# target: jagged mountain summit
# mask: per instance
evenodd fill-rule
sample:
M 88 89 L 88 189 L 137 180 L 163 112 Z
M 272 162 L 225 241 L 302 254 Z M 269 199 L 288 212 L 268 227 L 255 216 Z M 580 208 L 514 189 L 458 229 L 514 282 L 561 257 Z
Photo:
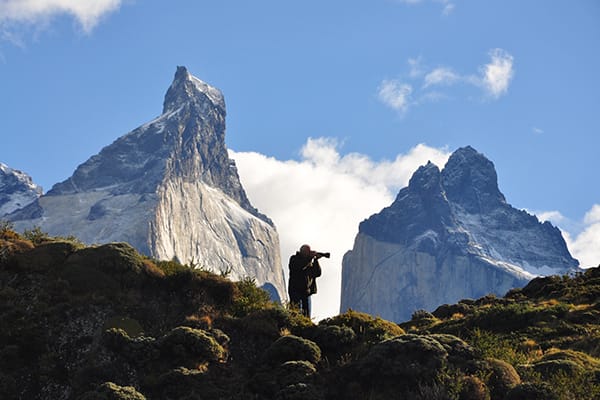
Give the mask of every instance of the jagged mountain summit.
M 30 204 L 42 195 L 43 191 L 41 187 L 33 183 L 31 177 L 21 171 L 13 169 L 0 162 L 0 218 Z
M 228 271 L 234 279 L 250 276 L 282 298 L 286 298 L 280 256 L 279 238 L 273 223 L 251 205 L 241 184 L 234 161 L 229 158 L 225 144 L 225 126 L 226 108 L 222 93 L 189 73 L 185 67 L 178 67 L 174 79 L 165 96 L 162 115 L 121 137 L 79 166 L 70 178 L 53 186 L 49 192 L 31 205 L 10 215 L 16 229 L 38 226 L 52 235 L 74 235 L 86 243 L 128 242 L 142 253 L 161 259 L 175 258 L 184 263 L 192 262 L 216 271 Z
M 493 163 L 469 146 L 454 151 L 442 171 L 432 163 L 420 167 L 411 177 L 408 187 L 401 189 L 393 203 L 361 223 L 353 248 L 343 258 L 341 306 L 342 311 L 349 308 L 370 313 L 398 322 L 409 320 L 412 313 L 419 309 L 432 310 L 441 304 L 454 302 L 464 298 L 477 298 L 490 293 L 502 295 L 512 288 L 524 286 L 529 280 L 537 276 L 566 273 L 578 269 L 578 261 L 571 257 L 560 231 L 549 222 L 540 223 L 536 217 L 512 207 L 498 188 L 496 172 Z

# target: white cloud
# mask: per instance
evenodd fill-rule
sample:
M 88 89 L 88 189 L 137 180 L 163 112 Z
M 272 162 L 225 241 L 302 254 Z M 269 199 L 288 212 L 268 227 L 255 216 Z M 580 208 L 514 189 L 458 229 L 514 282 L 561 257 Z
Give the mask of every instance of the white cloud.
M 40 23 L 45 23 L 50 19 L 59 15 L 66 14 L 75 17 L 85 32 L 90 32 L 98 23 L 103 16 L 108 13 L 117 10 L 121 4 L 122 0 L 14 0 L 2 0 L 0 3 L 0 23 L 23 23 L 33 25 Z
M 579 260 L 582 267 L 586 268 L 600 266 L 600 204 L 595 204 L 586 214 L 584 218 L 584 230 L 573 239 L 568 242 L 569 247 L 575 258 Z
M 395 80 L 384 80 L 381 84 L 378 90 L 378 97 L 383 103 L 395 110 L 403 113 L 406 112 L 410 104 L 410 97 L 413 90 L 411 85 Z
M 318 281 L 319 293 L 313 297 L 313 316 L 318 320 L 339 313 L 341 284 L 341 263 L 344 253 L 351 249 L 360 222 L 390 204 L 400 188 L 406 186 L 413 172 L 430 160 L 442 168 L 450 153 L 445 149 L 436 149 L 422 144 L 418 145 L 405 154 L 399 154 L 394 160 L 374 161 L 364 155 L 356 153 L 340 155 L 337 141 L 330 139 L 309 139 L 301 150 L 301 161 L 279 160 L 258 153 L 230 151 L 231 157 L 235 159 L 242 183 L 253 205 L 272 219 L 276 225 L 280 237 L 283 267 L 286 272 L 288 259 L 302 244 L 307 243 L 317 250 L 331 252 L 331 258 L 322 260 L 323 275 Z
M 534 134 L 538 135 L 543 133 L 545 132 L 541 129 L 537 127 L 533 127 L 532 130 Z
M 484 88 L 493 98 L 497 98 L 506 93 L 508 90 L 509 85 L 514 75 L 513 63 L 514 59 L 512 55 L 502 49 L 497 48 L 490 50 L 489 54 L 492 60 L 482 68 L 482 72 L 481 83 Z
M 559 211 L 542 211 L 540 212 L 533 212 L 538 218 L 541 222 L 549 221 L 555 225 L 560 225 L 567 220 L 566 219 Z
M 550 221 L 555 225 L 560 227 L 570 252 L 574 258 L 578 259 L 582 268 L 586 268 L 595 267 L 600 265 L 600 204 L 595 204 L 586 214 L 582 222 L 574 222 L 565 217 L 558 211 L 541 212 L 535 213 L 541 221 Z
M 427 74 L 424 79 L 424 83 L 423 87 L 426 88 L 433 85 L 451 85 L 460 79 L 460 76 L 454 72 L 450 68 L 444 67 L 438 67 Z

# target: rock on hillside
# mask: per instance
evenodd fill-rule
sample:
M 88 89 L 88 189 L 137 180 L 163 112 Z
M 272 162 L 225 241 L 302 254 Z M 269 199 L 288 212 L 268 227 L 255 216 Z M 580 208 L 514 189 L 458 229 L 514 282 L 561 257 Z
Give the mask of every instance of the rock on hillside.
M 273 295 L 286 299 L 278 235 L 271 220 L 257 211 L 250 203 L 240 182 L 234 161 L 229 158 L 225 144 L 225 104 L 222 92 L 193 76 L 183 67 L 178 67 L 174 79 L 165 96 L 162 115 L 124 135 L 79 166 L 70 178 L 56 185 L 33 204 L 10 215 L 16 229 L 21 230 L 36 226 L 53 235 L 74 235 L 86 243 L 128 242 L 141 252 L 156 258 L 169 260 L 175 258 L 184 263 L 194 262 L 207 269 L 230 272 L 234 278 L 253 277 L 261 284 L 273 289 Z
M 577 269 L 578 263 L 569 253 L 560 231 L 548 222 L 540 223 L 536 217 L 510 206 L 498 188 L 496 171 L 492 162 L 471 147 L 456 149 L 441 172 L 431 161 L 417 170 L 411 178 L 408 187 L 402 189 L 391 205 L 361 223 L 352 250 L 345 255 L 343 261 L 341 310 L 349 308 L 377 315 L 398 322 L 408 320 L 413 312 L 420 309 L 433 310 L 440 304 L 454 302 L 464 298 L 476 298 L 491 293 L 502 295 L 512 288 L 524 286 L 530 279 L 540 275 L 561 274 Z

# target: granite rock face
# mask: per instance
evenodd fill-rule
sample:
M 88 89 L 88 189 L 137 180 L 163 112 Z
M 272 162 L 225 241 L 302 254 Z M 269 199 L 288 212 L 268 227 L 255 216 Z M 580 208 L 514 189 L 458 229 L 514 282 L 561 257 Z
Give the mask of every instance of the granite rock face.
M 173 82 L 165 95 L 162 115 L 121 137 L 79 166 L 70 178 L 56 185 L 46 194 L 30 205 L 9 215 L 17 230 L 38 226 L 52 235 L 74 235 L 86 243 L 128 242 L 141 252 L 159 259 L 177 259 L 184 263 L 192 262 L 217 272 L 228 271 L 233 279 L 253 276 L 259 284 L 274 287 L 280 299 L 286 298 L 278 235 L 272 221 L 251 205 L 241 184 L 234 161 L 229 158 L 225 144 L 225 102 L 221 92 L 190 74 L 185 67 L 178 67 Z
M 430 162 L 416 171 L 411 178 L 408 187 L 402 189 L 391 205 L 361 223 L 352 250 L 345 254 L 343 261 L 341 304 L 342 311 L 351 308 L 398 322 L 409 320 L 414 310 L 423 309 L 431 311 L 443 303 L 452 303 L 464 298 L 477 298 L 490 293 L 502 295 L 511 288 L 524 286 L 529 280 L 537 276 L 566 273 L 578 269 L 578 261 L 571 257 L 560 231 L 548 222 L 540 223 L 537 218 L 508 204 L 498 188 L 496 171 L 492 162 L 469 146 L 455 150 L 442 170 Z
M 42 188 L 32 182 L 31 177 L 21 171 L 13 169 L 0 162 L 0 218 L 32 203 L 42 195 Z

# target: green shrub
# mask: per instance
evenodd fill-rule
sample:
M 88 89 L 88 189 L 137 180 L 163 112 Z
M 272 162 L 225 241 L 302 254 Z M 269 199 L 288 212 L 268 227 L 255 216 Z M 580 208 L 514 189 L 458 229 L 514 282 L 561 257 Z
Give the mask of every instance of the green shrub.
M 267 349 L 264 355 L 265 362 L 271 365 L 278 365 L 288 361 L 307 361 L 313 364 L 315 364 L 319 362 L 321 358 L 321 351 L 317 344 L 307 339 L 292 335 L 287 335 L 279 338 Z
M 94 391 L 86 393 L 79 398 L 79 400 L 146 400 L 146 397 L 137 391 L 134 387 L 128 386 L 120 386 L 110 382 L 106 382 L 99 387 Z
M 128 317 L 118 316 L 114 316 L 106 321 L 103 326 L 103 330 L 114 328 L 122 329 L 130 337 L 137 337 L 142 335 L 144 331 L 142 327 L 137 320 Z
M 559 398 L 550 385 L 542 382 L 538 383 L 532 383 L 528 382 L 517 385 L 508 391 L 504 400 L 559 400 Z
M 486 384 L 490 389 L 491 397 L 494 399 L 502 399 L 508 391 L 520 383 L 521 383 L 521 379 L 514 367 L 510 364 L 504 361 L 496 359 L 488 359 L 483 362 L 478 363 L 479 367 L 479 375 L 485 378 L 484 380 Z
M 287 361 L 280 365 L 276 370 L 276 378 L 280 386 L 283 387 L 293 384 L 302 383 L 310 383 L 317 372 L 316 368 L 311 362 L 304 360 L 296 361 Z
M 234 295 L 233 302 L 231 309 L 232 314 L 236 317 L 243 317 L 252 312 L 271 307 L 273 306 L 268 293 L 264 290 L 256 286 L 256 282 L 254 278 L 247 277 L 238 282 L 234 283 L 236 290 Z
M 442 345 L 431 336 L 425 335 L 406 334 L 389 339 L 374 345 L 366 355 L 357 364 L 359 373 L 369 378 L 399 380 L 431 380 L 437 377 L 442 370 L 446 367 L 448 354 Z
M 460 383 L 460 387 L 459 400 L 490 400 L 490 394 L 489 390 L 483 381 L 477 377 L 473 376 L 465 376 Z
M 47 241 L 50 241 L 51 239 L 48 233 L 42 231 L 39 226 L 36 226 L 31 229 L 24 229 L 23 235 L 27 240 L 31 241 L 34 245 L 38 245 Z
M 332 325 L 343 326 L 351 328 L 356 335 L 358 340 L 369 345 L 400 335 L 402 335 L 406 332 L 396 324 L 378 317 L 374 317 L 368 314 L 350 310 L 342 314 L 321 321 L 319 325 Z
M 431 334 L 429 336 L 439 342 L 444 348 L 448 354 L 448 361 L 453 364 L 461 366 L 470 363 L 472 360 L 477 359 L 477 351 L 467 343 L 461 339 L 455 336 L 447 334 Z
M 158 345 L 156 339 L 152 337 L 144 336 L 130 337 L 125 330 L 118 328 L 109 328 L 103 332 L 102 340 L 106 347 L 111 350 L 116 354 L 137 365 L 143 365 L 151 361 L 158 359 L 160 355 Z
M 153 261 L 158 268 L 163 271 L 163 273 L 167 276 L 176 274 L 190 270 L 190 267 L 186 265 L 183 265 L 174 259 L 168 261 L 160 260 L 162 261 L 154 260 Z
M 195 366 L 205 361 L 214 362 L 225 359 L 226 353 L 222 346 L 209 334 L 205 331 L 184 326 L 180 326 L 172 330 L 160 340 L 159 344 L 161 351 L 166 357 L 175 359 L 185 363 L 184 367 L 188 365 Z
M 514 343 L 498 334 L 477 328 L 470 333 L 468 340 L 469 344 L 474 348 L 480 351 L 482 357 L 489 358 L 499 359 L 514 365 L 526 363 L 528 360 L 528 356 L 523 352 L 518 350 L 518 348 Z
M 338 359 L 342 356 L 351 352 L 352 348 L 356 341 L 356 335 L 350 327 L 334 325 L 323 325 L 321 324 L 311 329 L 307 336 L 316 343 L 321 349 L 324 355 L 328 356 L 330 361 Z
M 284 388 L 277 393 L 274 400 L 322 400 L 323 398 L 322 394 L 312 385 L 303 383 L 298 383 L 296 384 L 290 385 Z

